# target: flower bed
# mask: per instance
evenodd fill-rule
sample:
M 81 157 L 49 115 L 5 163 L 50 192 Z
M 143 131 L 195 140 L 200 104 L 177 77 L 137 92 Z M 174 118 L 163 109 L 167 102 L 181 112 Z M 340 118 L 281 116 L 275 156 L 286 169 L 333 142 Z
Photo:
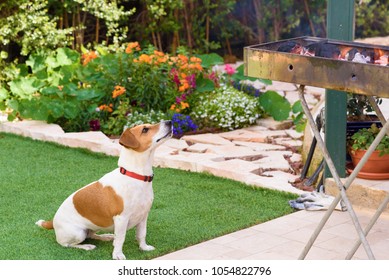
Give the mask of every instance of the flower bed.
M 260 91 L 240 81 L 249 79 L 243 75 L 243 65 L 236 69 L 230 65 L 224 65 L 222 71 L 214 71 L 212 66 L 223 63 L 222 58 L 215 54 L 191 56 L 184 51 L 172 55 L 161 52 L 150 46 L 143 49 L 137 42 L 132 42 L 112 53 L 98 47 L 96 51 L 84 50 L 82 55 L 75 51 L 65 48 L 60 48 L 50 53 L 31 54 L 25 64 L 19 65 L 9 71 L 10 80 L 0 92 L 0 110 L 8 109 L 10 121 L 14 118 L 44 120 L 50 123 L 57 123 L 66 131 L 79 131 L 100 130 L 109 135 L 120 135 L 124 127 L 144 123 L 153 123 L 165 119 L 172 119 L 176 136 L 199 130 L 232 130 L 252 124 L 261 114 L 262 108 L 258 99 Z

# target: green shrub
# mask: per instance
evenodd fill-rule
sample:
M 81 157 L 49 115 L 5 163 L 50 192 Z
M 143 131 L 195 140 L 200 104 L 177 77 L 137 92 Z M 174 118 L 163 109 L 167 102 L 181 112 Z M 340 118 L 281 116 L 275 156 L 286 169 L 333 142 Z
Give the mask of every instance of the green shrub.
M 224 130 L 231 130 L 244 127 L 253 124 L 260 117 L 260 112 L 256 98 L 249 96 L 242 92 L 237 90 L 231 86 L 223 86 L 208 94 L 204 94 L 200 96 L 198 101 L 192 111 L 191 115 L 200 128 L 208 127 L 217 128 Z

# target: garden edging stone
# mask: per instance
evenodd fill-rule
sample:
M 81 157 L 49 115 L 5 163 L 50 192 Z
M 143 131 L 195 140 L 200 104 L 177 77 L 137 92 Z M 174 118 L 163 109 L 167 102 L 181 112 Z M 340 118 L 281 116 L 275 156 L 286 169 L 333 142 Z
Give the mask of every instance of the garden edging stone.
M 196 172 L 206 172 L 214 175 L 231 179 L 257 186 L 300 194 L 305 192 L 294 187 L 292 183 L 299 175 L 288 173 L 291 169 L 285 156 L 299 158 L 298 155 L 285 146 L 278 144 L 272 144 L 274 136 L 278 139 L 285 137 L 290 139 L 285 129 L 276 130 L 257 125 L 248 129 L 242 129 L 235 131 L 216 134 L 209 133 L 205 134 L 183 136 L 181 139 L 170 139 L 157 149 L 155 153 L 155 166 L 174 168 Z M 117 140 L 110 139 L 100 132 L 65 133 L 57 124 L 50 124 L 40 121 L 31 121 L 26 120 L 17 122 L 6 122 L 0 123 L 0 131 L 25 136 L 37 140 L 53 142 L 71 147 L 83 148 L 113 156 L 118 156 L 121 148 Z M 259 169 L 269 173 L 257 173 Z

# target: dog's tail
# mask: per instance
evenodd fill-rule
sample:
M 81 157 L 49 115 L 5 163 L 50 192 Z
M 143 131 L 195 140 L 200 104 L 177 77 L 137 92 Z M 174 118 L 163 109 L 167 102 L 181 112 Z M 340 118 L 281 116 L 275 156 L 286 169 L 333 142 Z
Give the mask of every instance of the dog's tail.
M 50 230 L 50 229 L 54 229 L 53 225 L 53 221 L 38 220 L 35 224 L 39 226 L 40 227 Z

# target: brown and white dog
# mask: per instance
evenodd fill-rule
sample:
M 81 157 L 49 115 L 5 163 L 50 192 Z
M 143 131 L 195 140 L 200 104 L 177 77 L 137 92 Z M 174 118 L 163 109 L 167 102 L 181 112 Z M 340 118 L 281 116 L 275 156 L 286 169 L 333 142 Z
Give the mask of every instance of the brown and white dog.
M 80 244 L 87 238 L 109 241 L 113 240 L 114 249 L 112 255 L 113 259 L 125 260 L 122 250 L 127 230 L 136 226 L 136 236 L 141 250 L 148 251 L 155 249 L 146 243 L 146 231 L 148 214 L 153 202 L 153 196 L 152 181 L 153 177 L 152 164 L 155 148 L 172 135 L 172 121 L 162 121 L 158 124 L 152 125 L 141 125 L 125 130 L 121 136 L 119 142 L 122 146 L 118 162 L 119 167 L 96 181 L 80 189 L 69 196 L 58 209 L 52 221 L 39 220 L 36 224 L 41 227 L 55 230 L 56 240 L 61 246 L 93 250 L 95 245 L 88 244 Z M 112 232 L 115 234 L 95 234 L 99 230 Z

